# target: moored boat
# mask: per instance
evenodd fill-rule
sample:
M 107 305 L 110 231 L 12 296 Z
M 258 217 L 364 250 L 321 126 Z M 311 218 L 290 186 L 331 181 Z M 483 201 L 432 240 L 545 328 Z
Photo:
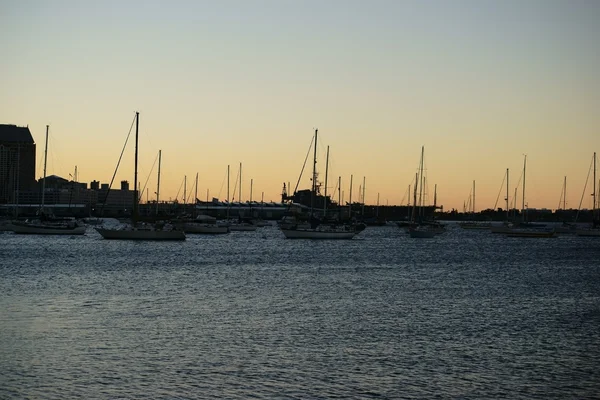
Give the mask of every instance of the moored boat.
M 552 238 L 557 236 L 556 231 L 554 230 L 548 230 L 526 229 L 518 229 L 518 228 L 506 233 L 506 237 L 511 237 L 534 238 Z
M 22 221 L 13 221 L 10 225 L 10 229 L 17 234 L 29 234 L 52 235 L 83 235 L 86 231 L 86 226 L 80 226 L 74 221 L 66 223 L 56 222 L 57 223 L 37 221 L 38 222 Z
M 132 221 L 132 225 L 121 225 L 109 228 L 104 226 L 95 228 L 98 233 L 105 239 L 120 240 L 148 240 L 157 241 L 186 240 L 185 232 L 176 228 L 172 225 L 167 223 L 158 223 L 154 225 L 142 224 L 137 224 L 139 199 L 137 187 L 134 187 Z M 137 182 L 138 162 L 138 148 L 139 126 L 139 112 L 136 112 L 135 121 L 136 128 L 135 133 L 135 157 L 134 182 Z M 160 151 L 159 153 L 159 183 L 160 181 Z M 158 194 L 157 196 L 157 204 L 158 202 Z

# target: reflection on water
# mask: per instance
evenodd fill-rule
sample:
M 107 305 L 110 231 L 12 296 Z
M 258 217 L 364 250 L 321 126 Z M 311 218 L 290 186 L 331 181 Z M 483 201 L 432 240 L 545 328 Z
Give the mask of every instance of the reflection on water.
M 519 239 L 493 235 L 486 232 L 454 229 L 432 240 L 413 240 L 396 227 L 368 228 L 352 241 L 287 241 L 275 227 L 269 227 L 253 232 L 238 232 L 213 237 L 192 236 L 182 243 L 135 243 L 106 241 L 90 229 L 83 237 L 37 237 L 0 234 L 0 398 L 246 398 L 252 396 L 267 398 L 433 398 L 585 398 L 600 394 L 600 327 L 600 242 L 594 238 Z

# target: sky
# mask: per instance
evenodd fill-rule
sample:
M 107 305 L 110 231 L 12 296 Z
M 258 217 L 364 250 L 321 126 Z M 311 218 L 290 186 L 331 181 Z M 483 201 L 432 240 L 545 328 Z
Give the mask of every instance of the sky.
M 504 175 L 509 167 L 511 203 L 527 154 L 526 207 L 557 209 L 567 176 L 567 208 L 591 208 L 591 178 L 584 193 L 593 152 L 600 149 L 600 2 L 592 0 L 558 1 L 551 0 L 321 1 L 260 0 L 186 1 L 64 1 L 0 0 L 0 123 L 29 126 L 37 146 L 37 176 L 42 177 L 45 129 L 49 124 L 48 173 L 69 178 L 77 166 L 79 182 L 110 182 L 136 111 L 140 112 L 138 180 L 152 198 L 156 196 L 158 150 L 162 150 L 160 198 L 183 201 L 183 183 L 187 176 L 187 195 L 192 198 L 198 173 L 198 198 L 227 197 L 226 168 L 230 165 L 230 197 L 242 162 L 242 200 L 249 199 L 251 178 L 254 200 L 279 201 L 284 181 L 295 188 L 314 133 L 318 129 L 318 169 L 321 182 L 325 180 L 326 150 L 329 145 L 328 191 L 337 199 L 337 183 L 340 176 L 345 202 L 349 197 L 350 175 L 353 179 L 353 200 L 357 200 L 364 176 L 366 203 L 405 204 L 424 147 L 428 200 L 431 204 L 436 184 L 438 205 L 462 210 L 476 181 L 476 210 L 504 206 Z M 134 150 L 130 139 L 114 182 L 133 181 Z M 298 188 L 310 188 L 310 161 Z M 520 183 L 517 206 L 522 208 Z

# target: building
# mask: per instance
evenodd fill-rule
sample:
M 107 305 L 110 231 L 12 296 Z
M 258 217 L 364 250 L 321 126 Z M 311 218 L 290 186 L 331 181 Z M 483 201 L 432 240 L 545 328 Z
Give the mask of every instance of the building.
M 4 204 L 17 202 L 18 194 L 22 191 L 24 192 L 34 190 L 36 183 L 35 177 L 36 149 L 36 145 L 28 127 L 19 127 L 15 125 L 0 125 L 0 204 Z

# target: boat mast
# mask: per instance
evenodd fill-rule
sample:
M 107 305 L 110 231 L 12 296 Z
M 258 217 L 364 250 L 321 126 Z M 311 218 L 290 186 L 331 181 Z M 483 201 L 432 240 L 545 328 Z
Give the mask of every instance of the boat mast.
M 594 152 L 593 157 L 593 203 L 592 220 L 596 219 L 595 218 L 596 208 L 597 203 L 596 192 L 596 157 L 596 152 Z
M 516 187 L 515 186 L 515 191 L 513 199 L 513 204 L 514 210 L 513 214 L 515 221 L 516 219 L 516 214 L 518 205 L 517 204 L 517 192 L 518 188 Z
M 157 193 L 156 191 L 157 196 L 156 205 L 156 215 L 160 214 L 159 213 L 159 202 L 160 184 L 160 180 L 161 160 L 161 150 L 159 150 L 158 170 L 157 189 Z
M 366 177 L 363 177 L 362 194 L 362 210 L 361 212 L 363 220 L 364 220 L 365 201 L 365 191 L 366 181 Z
M 506 207 L 507 221 L 510 219 L 509 210 L 510 209 L 509 204 L 509 170 L 507 167 L 506 174 Z
M 338 179 L 338 201 L 339 215 L 339 219 L 341 223 L 342 217 L 342 206 L 341 201 L 342 203 L 341 194 L 341 176 L 339 176 Z
M 526 167 L 526 163 L 527 155 L 525 155 L 524 158 L 523 177 L 523 184 L 522 203 L 522 214 L 523 222 L 525 222 L 525 187 Z
M 230 206 L 230 165 L 228 165 L 227 168 L 227 209 L 226 214 L 227 218 L 229 218 Z
M 413 201 L 412 218 L 412 222 L 416 222 L 416 216 L 417 208 L 416 210 L 417 204 L 417 195 L 419 176 L 419 175 L 418 171 L 415 175 L 415 184 L 413 192 Z
M 350 183 L 350 187 L 349 192 L 350 190 L 349 199 L 349 217 L 351 220 L 352 216 L 352 191 L 353 179 L 353 175 L 351 175 Z
M 45 200 L 45 195 L 46 175 L 47 157 L 48 137 L 49 125 L 47 125 L 46 128 L 45 144 L 44 159 L 43 179 L 42 186 L 41 208 L 41 212 L 43 215 L 44 210 Z
M 473 193 L 472 208 L 473 218 L 475 214 L 475 198 L 476 200 L 475 193 L 475 180 L 473 180 Z
M 434 212 L 436 211 L 437 207 L 437 184 L 435 184 L 434 187 Z
M 241 210 L 242 200 L 242 164 L 240 161 L 239 172 L 239 198 L 240 208 Z
M 250 192 L 249 203 L 250 217 L 253 217 L 252 212 L 252 203 L 253 185 L 253 178 L 251 178 Z
M 379 207 L 380 195 L 378 192 L 377 197 L 377 201 L 376 216 L 377 218 L 379 215 Z
M 186 205 L 187 189 L 187 175 L 184 175 L 184 187 L 183 202 L 184 206 Z
M 564 180 L 563 197 L 563 210 L 566 210 L 566 186 L 567 178 L 565 175 Z
M 134 226 L 136 225 L 138 216 L 138 199 L 137 186 L 138 164 L 138 150 L 139 128 L 139 112 L 136 112 L 136 126 L 135 145 L 134 180 L 133 184 L 134 186 L 133 197 L 134 201 L 133 203 L 132 222 Z
M 196 211 L 198 199 L 198 171 L 196 175 L 195 186 L 195 196 L 194 201 L 193 216 L 195 219 L 196 215 Z
M 313 170 L 312 177 L 311 200 L 310 211 L 311 217 L 312 217 L 314 206 L 314 199 L 316 195 L 316 175 L 317 153 L 317 145 L 318 129 L 315 129 L 314 144 Z
M 422 150 L 420 166 L 420 175 L 419 180 L 420 178 L 419 197 L 419 217 L 421 217 L 423 212 L 422 208 L 423 198 L 423 186 L 424 182 L 423 171 L 423 162 L 424 150 L 424 146 L 422 146 Z
M 328 176 L 329 156 L 329 146 L 327 146 L 326 165 L 325 180 L 324 199 L 324 218 L 326 218 L 327 212 L 327 194 Z

